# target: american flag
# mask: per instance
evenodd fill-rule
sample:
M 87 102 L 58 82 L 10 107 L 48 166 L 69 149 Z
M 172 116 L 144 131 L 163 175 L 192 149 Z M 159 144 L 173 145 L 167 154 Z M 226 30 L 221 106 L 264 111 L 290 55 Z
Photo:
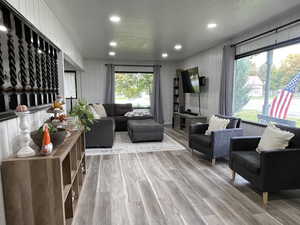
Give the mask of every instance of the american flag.
M 296 90 L 297 84 L 299 83 L 300 79 L 300 73 L 299 73 L 290 81 L 284 89 L 280 90 L 278 96 L 276 96 L 273 100 L 270 111 L 270 116 L 276 118 L 282 119 L 286 119 L 289 108 L 294 94 Z

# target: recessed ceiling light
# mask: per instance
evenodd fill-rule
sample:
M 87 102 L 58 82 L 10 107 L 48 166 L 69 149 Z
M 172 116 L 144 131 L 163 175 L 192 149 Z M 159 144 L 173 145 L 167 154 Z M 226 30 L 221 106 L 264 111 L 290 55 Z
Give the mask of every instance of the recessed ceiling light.
M 112 47 L 116 47 L 117 46 L 117 42 L 113 41 L 112 41 L 108 44 Z
M 212 28 L 216 28 L 217 26 L 217 24 L 215 23 L 209 23 L 207 26 L 207 28 L 212 29 Z
M 169 57 L 168 56 L 168 54 L 166 53 L 162 53 L 162 57 L 165 58 Z
M 113 15 L 110 17 L 110 21 L 114 23 L 118 23 L 122 20 L 121 19 L 118 15 Z
M 6 26 L 2 25 L 0 25 L 0 31 L 5 32 L 9 31 L 8 30 Z
M 175 50 L 181 50 L 182 49 L 182 45 L 180 44 L 176 44 L 174 47 Z
M 111 51 L 109 52 L 109 56 L 115 56 L 117 54 L 115 52 Z

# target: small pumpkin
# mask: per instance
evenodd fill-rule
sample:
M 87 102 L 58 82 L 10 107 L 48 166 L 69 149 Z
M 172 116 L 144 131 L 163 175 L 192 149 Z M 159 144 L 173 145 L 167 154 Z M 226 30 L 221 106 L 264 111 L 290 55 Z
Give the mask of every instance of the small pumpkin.
M 28 111 L 28 107 L 25 105 L 18 105 L 16 109 L 17 112 L 27 112 Z

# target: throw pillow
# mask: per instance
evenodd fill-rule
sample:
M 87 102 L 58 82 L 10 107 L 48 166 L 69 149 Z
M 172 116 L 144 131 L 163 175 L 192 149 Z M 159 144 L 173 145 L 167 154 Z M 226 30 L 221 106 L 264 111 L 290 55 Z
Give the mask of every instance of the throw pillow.
M 97 113 L 101 118 L 106 117 L 107 117 L 107 114 L 105 109 L 103 105 L 101 104 L 93 104 L 93 106 Z
M 96 111 L 92 105 L 89 105 L 89 107 L 94 117 L 94 119 L 100 119 L 100 116 Z
M 285 149 L 289 144 L 289 141 L 295 136 L 293 133 L 286 131 L 280 129 L 273 124 L 269 124 L 267 128 L 265 129 L 258 146 L 257 151 L 258 152 L 266 151 L 279 150 Z
M 230 121 L 229 119 L 225 119 L 217 117 L 218 116 L 213 115 L 210 119 L 209 121 L 209 125 L 208 130 L 204 133 L 207 135 L 211 135 L 212 130 L 213 131 L 222 130 L 226 129 L 227 125 L 231 122 Z
M 138 117 L 147 116 L 151 116 L 150 112 L 148 111 L 150 110 L 134 110 L 130 112 L 128 112 L 124 115 L 127 117 Z

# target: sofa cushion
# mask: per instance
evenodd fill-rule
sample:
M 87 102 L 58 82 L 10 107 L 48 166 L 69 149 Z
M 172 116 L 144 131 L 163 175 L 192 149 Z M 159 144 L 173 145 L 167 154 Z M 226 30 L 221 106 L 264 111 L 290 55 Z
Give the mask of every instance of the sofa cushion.
M 114 116 L 123 116 L 128 112 L 133 111 L 132 104 L 115 104 L 114 107 Z
M 114 105 L 116 104 L 103 104 L 103 106 L 105 109 L 106 113 L 108 117 L 113 117 L 114 115 Z
M 195 145 L 199 146 L 210 147 L 212 143 L 212 139 L 211 136 L 200 134 L 192 134 L 190 137 L 190 141 L 194 143 Z
M 231 161 L 235 164 L 241 165 L 243 167 L 250 171 L 250 172 L 258 174 L 260 170 L 260 154 L 255 151 L 236 151 L 231 153 Z

